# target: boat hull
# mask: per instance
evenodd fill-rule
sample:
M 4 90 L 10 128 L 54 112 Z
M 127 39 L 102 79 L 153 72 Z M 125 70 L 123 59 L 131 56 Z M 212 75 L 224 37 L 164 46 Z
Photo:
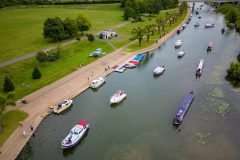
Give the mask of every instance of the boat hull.
M 69 100 L 69 104 L 65 106 L 64 106 L 59 109 L 54 108 L 53 111 L 54 113 L 59 114 L 68 108 L 72 105 L 73 100 Z

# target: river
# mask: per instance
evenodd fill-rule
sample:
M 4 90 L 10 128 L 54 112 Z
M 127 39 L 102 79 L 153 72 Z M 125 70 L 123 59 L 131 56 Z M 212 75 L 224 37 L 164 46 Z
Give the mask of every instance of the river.
M 89 89 L 74 98 L 73 106 L 62 114 L 58 115 L 52 114 L 45 118 L 35 132 L 35 137 L 31 138 L 19 155 L 17 159 L 50 160 L 58 160 L 62 159 L 77 160 L 159 160 L 159 159 L 198 160 L 206 159 L 211 160 L 240 160 L 240 140 L 239 136 L 240 130 L 240 90 L 232 87 L 224 78 L 228 67 L 231 61 L 235 60 L 236 55 L 240 50 L 240 36 L 233 30 L 228 29 L 222 36 L 221 32 L 221 28 L 226 26 L 222 15 L 212 14 L 207 10 L 208 6 L 205 5 L 200 12 L 202 18 L 198 19 L 197 15 L 193 15 L 192 20 L 185 30 L 179 35 L 174 36 L 158 49 L 151 53 L 145 53 L 145 58 L 136 69 L 128 70 L 123 73 L 113 73 L 106 78 L 107 83 L 96 91 L 93 91 Z M 90 129 L 87 134 L 77 146 L 71 149 L 63 151 L 60 146 L 63 138 L 67 135 L 69 131 L 80 119 L 86 119 L 90 124 Z M 177 128 L 172 125 L 172 120 L 184 97 L 191 89 L 195 92 L 195 98 L 181 125 Z M 111 96 L 117 89 L 122 89 L 126 92 L 128 96 L 122 103 L 112 107 L 108 104 Z M 195 71 L 201 58 L 205 59 L 203 73 L 200 79 L 195 79 Z M 152 73 L 154 69 L 158 64 L 164 64 L 166 68 L 164 74 L 156 78 L 153 77 Z M 179 39 L 183 39 L 183 46 L 179 49 L 174 49 L 174 42 Z M 207 46 L 209 41 L 213 41 L 214 44 L 212 52 L 206 53 Z M 186 54 L 183 58 L 178 59 L 177 54 L 181 49 L 185 50 Z M 204 29 L 205 23 L 215 23 L 215 28 Z M 197 29 L 193 26 L 197 21 L 201 24 Z

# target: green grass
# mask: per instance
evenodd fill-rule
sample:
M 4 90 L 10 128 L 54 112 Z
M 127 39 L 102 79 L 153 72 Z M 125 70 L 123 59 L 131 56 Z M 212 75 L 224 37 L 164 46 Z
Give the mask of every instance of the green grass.
M 108 43 L 103 41 L 97 40 L 91 43 L 86 40 L 83 40 L 78 43 L 75 43 L 61 48 L 60 58 L 55 62 L 50 62 L 43 66 L 39 64 L 35 57 L 10 65 L 0 69 L 0 95 L 5 95 L 2 90 L 4 75 L 8 75 L 11 78 L 15 85 L 16 89 L 14 92 L 16 96 L 15 97 L 16 100 L 41 88 L 61 78 L 74 71 L 74 67 L 78 66 L 82 64 L 86 65 L 96 60 L 98 58 L 94 58 L 87 56 L 97 48 L 102 48 L 104 52 L 109 53 L 113 51 L 113 49 Z M 39 68 L 42 74 L 42 78 L 38 80 L 33 80 L 31 76 L 32 76 L 32 72 L 35 65 Z M 29 84 L 29 87 L 23 87 L 22 84 Z
M 154 44 L 156 40 L 159 39 L 159 34 L 155 33 L 155 35 L 150 37 L 149 42 L 146 42 L 146 37 L 143 39 L 142 44 L 139 48 L 138 40 L 127 48 L 124 50 L 128 52 L 139 50 L 147 47 L 153 44 L 153 42 Z M 169 26 L 171 25 L 166 25 L 165 28 L 165 32 L 169 32 L 173 30 L 175 28 L 183 21 L 186 16 L 187 12 L 183 13 L 180 17 L 179 16 L 176 22 L 173 25 Z M 159 33 L 162 34 L 162 32 Z
M 5 9 L 0 9 L 0 23 L 1 21 L 0 30 L 0 62 L 15 58 L 25 54 L 40 50 L 51 46 L 56 44 L 44 39 L 42 35 L 43 22 L 49 17 L 55 17 L 57 16 L 63 19 L 67 17 L 76 18 L 79 13 L 83 13 L 89 18 L 92 23 L 92 27 L 89 32 L 103 31 L 103 29 L 107 29 L 122 23 L 124 22 L 122 16 L 123 13 L 119 6 L 121 4 L 94 4 L 92 5 L 77 5 L 55 6 L 21 6 L 12 8 L 12 7 Z
M 8 112 L 6 112 L 6 113 L 2 115 L 2 119 L 3 131 L 0 135 L 0 146 L 2 146 L 5 141 L 11 136 L 12 132 L 16 129 L 19 124 L 19 122 L 24 120 L 27 116 L 27 113 L 24 112 L 19 110 L 12 110 Z

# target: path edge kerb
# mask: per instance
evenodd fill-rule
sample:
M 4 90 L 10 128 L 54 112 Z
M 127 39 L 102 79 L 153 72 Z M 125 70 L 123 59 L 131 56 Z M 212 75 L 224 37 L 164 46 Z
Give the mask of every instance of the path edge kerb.
M 48 92 L 53 90 L 62 89 L 61 87 L 65 83 L 66 86 L 67 84 L 72 85 L 71 82 L 75 80 L 84 79 L 83 77 L 79 77 L 79 75 L 89 74 L 92 70 L 96 68 L 94 65 L 97 64 L 101 64 L 104 66 L 118 64 L 116 65 L 124 64 L 128 60 L 134 56 L 140 53 L 150 52 L 155 50 L 176 34 L 177 30 L 187 21 L 190 14 L 189 8 L 187 14 L 183 21 L 174 29 L 161 38 L 155 43 L 148 47 L 137 51 L 131 52 L 123 52 L 123 47 L 107 55 L 84 67 L 79 70 L 68 75 L 43 88 L 38 90 L 31 94 L 25 97 L 30 98 L 30 103 L 26 105 L 22 105 L 18 99 L 17 106 L 18 108 L 28 113 L 28 117 L 23 121 L 24 126 L 23 128 L 19 127 L 15 130 L 5 143 L 1 146 L 0 151 L 1 151 L 0 155 L 0 159 L 8 160 L 12 160 L 17 158 L 18 154 L 20 153 L 22 149 L 31 137 L 34 132 L 29 131 L 27 137 L 22 138 L 22 133 L 23 129 L 28 131 L 30 125 L 33 125 L 35 131 L 39 125 L 44 118 L 51 113 L 51 109 L 49 107 L 57 103 L 62 99 L 69 98 L 73 98 L 75 97 L 89 88 L 89 82 L 83 82 L 81 83 L 68 93 L 64 89 L 60 97 L 58 94 L 53 101 L 49 101 L 47 105 L 38 105 L 39 107 L 32 108 L 30 107 L 35 106 L 37 101 L 44 99 L 49 99 L 45 96 L 44 92 Z M 108 70 L 107 72 L 101 71 L 92 77 L 90 78 L 94 79 L 101 76 L 104 77 L 112 73 L 114 70 Z M 105 60 L 109 59 L 110 58 L 116 60 L 113 62 L 106 62 Z M 31 97 L 33 97 L 32 103 L 31 101 Z M 59 87 L 57 88 L 53 86 Z M 40 94 L 38 93 L 43 92 Z

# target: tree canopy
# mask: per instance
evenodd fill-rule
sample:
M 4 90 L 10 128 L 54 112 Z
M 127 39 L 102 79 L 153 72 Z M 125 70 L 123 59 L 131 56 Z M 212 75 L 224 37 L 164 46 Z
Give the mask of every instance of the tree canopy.
M 84 14 L 79 14 L 76 20 L 77 29 L 82 32 L 82 36 L 84 31 L 88 31 L 91 27 L 92 26 L 90 21 L 88 19 Z

